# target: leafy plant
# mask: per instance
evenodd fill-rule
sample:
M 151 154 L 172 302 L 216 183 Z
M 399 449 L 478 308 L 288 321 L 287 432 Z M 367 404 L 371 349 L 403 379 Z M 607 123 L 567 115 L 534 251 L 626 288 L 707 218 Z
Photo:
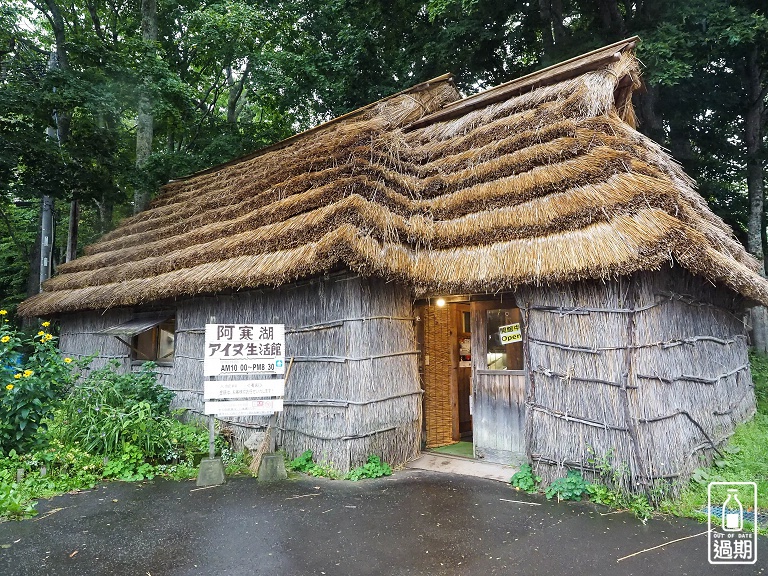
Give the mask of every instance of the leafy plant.
M 365 465 L 355 468 L 346 475 L 346 479 L 354 481 L 367 478 L 376 478 L 384 476 L 388 476 L 392 474 L 392 470 L 389 464 L 382 462 L 378 456 L 370 454 Z
M 140 448 L 147 457 L 160 457 L 172 447 L 171 436 L 173 425 L 170 416 L 170 404 L 173 394 L 157 382 L 153 363 L 146 363 L 138 373 L 120 374 L 114 371 L 118 367 L 114 363 L 92 373 L 78 386 L 74 389 L 65 403 L 65 421 L 61 431 L 64 441 L 72 443 L 79 442 L 86 451 L 101 454 L 110 454 L 120 452 L 129 444 Z
M 520 470 L 513 475 L 510 481 L 513 486 L 521 490 L 531 493 L 536 492 L 538 483 L 543 479 L 540 476 L 534 475 L 531 465 L 527 463 L 521 466 Z
M 311 468 L 315 466 L 313 459 L 313 453 L 311 450 L 307 450 L 298 457 L 290 461 L 288 464 L 289 469 L 299 472 L 303 472 L 305 473 Z
M 56 348 L 56 338 L 48 330 L 51 323 L 43 322 L 37 336 L 29 337 L 12 327 L 6 320 L 7 312 L 0 309 L 0 452 L 7 454 L 12 450 L 20 454 L 41 447 L 46 439 L 41 433 L 47 428 L 46 420 L 56 406 L 60 398 L 75 379 L 70 364 L 80 367 L 80 362 L 74 362 L 69 358 L 62 358 Z
M 122 452 L 116 457 L 108 461 L 104 468 L 104 476 L 107 478 L 114 478 L 126 481 L 137 481 L 154 478 L 155 474 L 155 470 L 153 466 L 145 461 L 145 456 L 139 448 L 131 444 L 124 444 L 122 448 Z
M 14 485 L 4 484 L 0 486 L 0 516 L 3 516 L 14 519 L 19 519 L 31 516 L 36 513 L 36 502 L 31 502 L 21 489 Z
M 302 472 L 308 475 L 316 477 L 326 477 L 334 479 L 340 479 L 345 477 L 329 463 L 315 463 L 313 459 L 313 451 L 307 450 L 298 457 L 288 463 L 288 468 L 293 471 Z
M 546 488 L 545 493 L 547 499 L 551 499 L 556 496 L 558 500 L 580 500 L 582 496 L 587 490 L 588 484 L 584 479 L 580 473 L 570 470 L 564 478 L 560 478 L 555 480 Z

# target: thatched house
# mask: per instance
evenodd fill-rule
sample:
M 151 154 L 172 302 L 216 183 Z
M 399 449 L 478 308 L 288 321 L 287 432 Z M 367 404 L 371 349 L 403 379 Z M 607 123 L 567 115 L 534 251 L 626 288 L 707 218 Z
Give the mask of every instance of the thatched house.
M 684 477 L 755 410 L 742 310 L 755 302 L 768 304 L 768 284 L 758 273 L 759 266 L 693 188 L 693 183 L 661 148 L 635 130 L 631 97 L 640 82 L 630 39 L 464 99 L 446 76 L 421 84 L 246 157 L 166 185 L 148 210 L 124 221 L 46 283 L 44 292 L 22 303 L 22 314 L 59 318 L 62 349 L 69 355 L 98 353 L 100 360 L 118 359 L 127 371 L 142 358 L 158 358 L 163 381 L 190 412 L 201 412 L 203 331 L 206 321 L 286 323 L 288 355 L 295 358 L 276 440 L 293 457 L 307 448 L 344 471 L 375 452 L 393 464 L 402 464 L 427 447 L 450 443 L 471 431 L 476 457 L 499 462 L 532 461 L 546 478 L 562 475 L 564 465 L 589 470 L 599 459 L 627 472 L 623 481 L 639 488 L 655 480 Z M 230 424 L 241 438 L 265 424 L 260 418 L 241 418 Z

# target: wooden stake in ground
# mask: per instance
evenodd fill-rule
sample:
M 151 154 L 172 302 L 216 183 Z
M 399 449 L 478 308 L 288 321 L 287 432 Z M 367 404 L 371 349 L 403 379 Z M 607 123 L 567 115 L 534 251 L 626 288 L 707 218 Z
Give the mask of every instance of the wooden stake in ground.
M 249 470 L 255 475 L 257 475 L 262 458 L 266 453 L 273 451 L 272 434 L 272 430 L 276 423 L 277 413 L 276 413 L 271 416 L 266 429 L 265 435 L 257 450 L 253 453 L 253 458 L 249 466 Z M 295 358 L 291 357 L 284 378 L 284 394 L 287 390 L 288 379 L 290 374 L 294 359 Z

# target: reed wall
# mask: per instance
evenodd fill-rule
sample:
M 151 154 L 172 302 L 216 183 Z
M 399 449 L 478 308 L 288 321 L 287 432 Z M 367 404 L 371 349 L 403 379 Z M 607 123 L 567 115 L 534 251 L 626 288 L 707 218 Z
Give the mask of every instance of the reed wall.
M 733 292 L 713 285 L 679 268 L 636 274 L 603 283 L 591 281 L 558 286 L 521 288 L 516 295 L 525 315 L 528 374 L 526 440 L 528 455 L 546 483 L 565 474 L 565 468 L 577 469 L 634 490 L 649 489 L 663 480 L 674 488 L 686 481 L 692 471 L 710 458 L 739 423 L 751 417 L 756 405 L 748 360 L 746 327 L 738 313 L 743 303 Z
M 133 314 L 130 309 L 114 309 L 102 313 L 89 311 L 62 315 L 60 319 L 60 337 L 59 346 L 62 354 L 74 358 L 81 358 L 85 356 L 95 356 L 90 366 L 95 370 L 103 367 L 112 361 L 117 361 L 122 370 L 130 370 L 131 360 L 131 352 L 129 347 L 114 337 L 98 334 L 99 331 L 130 320 Z
M 286 356 L 295 358 L 286 386 L 285 409 L 278 419 L 277 442 L 292 458 L 311 449 L 317 460 L 327 462 L 343 472 L 364 463 L 372 452 L 394 465 L 402 464 L 418 455 L 421 439 L 421 400 L 410 291 L 401 285 L 345 274 L 285 286 L 277 290 L 264 290 L 179 301 L 176 306 L 176 346 L 173 368 L 157 367 L 161 382 L 175 393 L 174 407 L 185 409 L 191 417 L 203 415 L 203 373 L 204 327 L 206 323 L 284 323 L 286 327 Z M 113 337 L 94 336 L 93 331 L 130 319 L 130 311 L 111 312 L 109 321 L 94 312 L 62 317 L 62 347 L 70 354 L 86 354 L 99 349 L 104 356 L 120 354 L 128 360 L 128 350 Z M 266 427 L 267 417 L 245 417 L 220 420 L 238 445 Z

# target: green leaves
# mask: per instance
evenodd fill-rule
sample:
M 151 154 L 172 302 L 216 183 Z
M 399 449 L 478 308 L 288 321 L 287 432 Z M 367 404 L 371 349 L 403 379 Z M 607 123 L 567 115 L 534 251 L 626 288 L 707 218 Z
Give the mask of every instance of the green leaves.
M 392 470 L 389 464 L 383 461 L 376 455 L 369 455 L 368 459 L 365 465 L 355 468 L 348 473 L 345 478 L 349 480 L 356 481 L 368 478 L 376 478 L 384 476 L 388 476 L 392 474 Z
M 529 493 L 535 493 L 537 490 L 537 486 L 542 479 L 540 476 L 534 475 L 531 465 L 525 462 L 520 468 L 520 470 L 513 475 L 510 482 L 513 486 L 521 490 L 523 490 Z
M 145 455 L 151 457 L 160 457 L 171 448 L 171 433 L 170 404 L 173 394 L 157 382 L 153 363 L 145 363 L 138 373 L 121 374 L 116 371 L 119 367 L 114 363 L 92 373 L 72 391 L 65 404 L 66 424 L 61 428 L 62 439 L 71 443 L 79 442 L 87 452 L 108 455 L 123 452 L 127 444 L 140 448 Z
M 559 478 L 554 481 L 546 488 L 545 493 L 547 499 L 551 499 L 557 497 L 558 501 L 563 500 L 580 500 L 583 494 L 586 492 L 589 485 L 584 479 L 581 474 L 573 470 L 569 470 L 565 478 Z
M 46 331 L 50 325 L 46 321 L 36 336 L 29 337 L 13 328 L 6 320 L 7 311 L 0 310 L 0 343 L 0 452 L 21 454 L 42 446 L 45 440 L 39 432 L 46 430 L 45 419 L 49 417 L 63 394 L 73 382 L 74 378 L 70 366 L 59 354 L 55 346 L 56 338 Z M 73 368 L 79 366 L 74 362 Z
M 348 474 L 343 475 L 330 464 L 322 463 L 316 464 L 313 459 L 313 451 L 307 450 L 298 457 L 288 463 L 288 469 L 305 473 L 311 476 L 320 477 L 327 477 L 335 479 L 342 478 L 354 481 L 367 478 L 375 478 L 392 475 L 392 468 L 377 455 L 369 455 L 366 464 L 351 470 Z

